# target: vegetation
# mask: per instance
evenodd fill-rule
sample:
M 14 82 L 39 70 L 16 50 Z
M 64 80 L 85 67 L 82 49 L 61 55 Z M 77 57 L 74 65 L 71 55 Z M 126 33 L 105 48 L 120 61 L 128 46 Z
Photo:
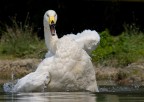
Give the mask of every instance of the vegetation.
M 38 38 L 36 33 L 34 32 L 33 31 L 33 26 L 29 24 L 29 23 L 26 18 L 26 20 L 24 24 L 23 24 L 20 22 L 16 22 L 16 20 L 12 20 L 12 25 L 14 26 L 10 27 L 7 24 L 6 27 L 6 31 L 3 31 L 0 41 L 0 58 L 35 58 L 42 57 L 42 54 L 45 53 L 46 49 L 44 42 L 45 41 L 43 41 Z
M 92 57 L 93 61 L 97 63 L 97 65 L 100 64 L 104 66 L 111 66 L 116 67 L 120 66 L 122 67 L 132 63 L 137 62 L 144 60 L 144 33 L 140 31 L 139 30 L 135 25 L 125 25 L 125 30 L 121 35 L 117 36 L 111 36 L 108 31 L 109 30 L 106 30 L 100 33 L 101 39 L 101 41 L 98 47 L 94 52 L 93 50 Z
M 110 35 L 108 30 L 106 30 L 102 32 L 99 33 L 101 37 L 101 41 L 96 50 L 93 51 L 91 55 L 93 62 L 97 65 L 99 64 L 105 66 L 111 66 L 115 67 L 120 66 L 126 66 L 131 63 L 144 60 L 144 33 L 140 31 L 139 30 L 136 26 L 132 25 L 125 25 L 125 30 L 121 35 L 115 36 Z M 42 58 L 46 52 L 47 50 L 45 46 L 44 40 L 40 40 L 37 36 L 37 34 L 33 32 L 33 26 L 28 23 L 27 20 L 26 20 L 24 24 L 22 24 L 15 21 L 17 20 L 12 20 L 13 27 L 6 26 L 6 31 L 3 31 L 0 41 L 0 57 L 1 59 L 6 58 L 8 59 L 13 58 Z

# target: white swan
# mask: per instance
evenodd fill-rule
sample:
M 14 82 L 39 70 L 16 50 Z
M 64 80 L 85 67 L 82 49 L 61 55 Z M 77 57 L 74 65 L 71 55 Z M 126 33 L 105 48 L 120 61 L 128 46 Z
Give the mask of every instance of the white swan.
M 49 57 L 54 55 L 56 50 L 56 49 L 55 45 L 57 40 L 58 40 L 58 37 L 56 33 L 55 26 L 55 25 L 57 21 L 57 15 L 55 11 L 51 10 L 50 10 L 46 12 L 44 16 L 44 33 L 46 45 L 49 51 L 46 53 L 45 57 Z M 72 34 L 68 34 L 65 36 L 69 37 L 78 43 L 81 48 L 82 48 L 89 54 L 95 49 L 96 49 L 97 46 L 100 41 L 100 37 L 98 33 L 96 31 L 86 30 L 85 30 L 81 33 L 76 34 L 78 35 Z M 53 31 L 52 33 L 50 32 Z
M 99 41 L 100 38 L 97 32 L 88 30 L 89 31 L 85 31 L 81 34 L 79 33 L 77 38 L 75 35 L 68 35 L 58 39 L 55 28 L 55 26 L 57 18 L 56 12 L 52 10 L 50 10 L 45 13 L 44 18 L 44 29 L 46 45 L 49 49 L 49 53 L 47 55 L 48 57 L 43 60 L 39 65 L 35 72 L 33 72 L 25 76 L 17 81 L 15 85 L 11 88 L 9 87 L 9 83 L 4 84 L 4 91 L 7 92 L 26 92 L 41 91 L 45 88 L 46 91 L 85 91 L 98 92 L 98 89 L 96 81 L 95 71 L 92 64 L 91 59 L 85 50 L 90 50 L 94 47 L 96 46 Z M 92 43 L 89 38 L 88 41 L 86 37 L 90 38 L 86 32 L 95 35 L 95 37 L 92 37 Z M 88 36 L 83 38 L 82 37 L 83 34 L 86 35 Z M 87 42 L 91 42 L 88 45 Z

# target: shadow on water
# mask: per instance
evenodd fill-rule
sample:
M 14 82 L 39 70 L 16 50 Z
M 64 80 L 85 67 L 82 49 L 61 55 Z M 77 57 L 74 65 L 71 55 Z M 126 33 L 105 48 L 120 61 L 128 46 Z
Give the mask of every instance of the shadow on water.
M 108 86 L 102 85 L 104 86 L 99 86 L 99 88 L 100 92 L 96 93 L 86 92 L 51 92 L 33 93 L 18 93 L 14 94 L 10 93 L 4 93 L 1 88 L 0 98 L 0 102 L 140 102 L 144 101 L 144 87 L 142 86 Z
M 144 93 L 144 86 L 137 86 L 139 85 L 131 86 L 116 86 L 118 85 L 113 86 L 103 85 L 104 86 L 100 86 L 99 89 L 100 93 L 132 93 L 130 94 L 135 93 Z

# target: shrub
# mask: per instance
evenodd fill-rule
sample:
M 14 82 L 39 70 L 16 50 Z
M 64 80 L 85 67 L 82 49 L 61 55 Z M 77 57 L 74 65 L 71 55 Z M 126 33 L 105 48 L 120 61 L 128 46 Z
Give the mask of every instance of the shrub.
M 95 51 L 93 51 L 92 56 L 93 62 L 95 62 L 97 64 L 101 64 L 105 66 L 111 66 L 115 67 L 120 66 L 122 67 L 132 63 L 135 62 L 140 61 L 144 59 L 144 36 L 143 32 L 140 31 L 134 27 L 128 26 L 127 26 L 125 31 L 120 35 L 116 36 L 113 36 L 109 34 L 108 30 L 106 30 L 100 33 L 101 39 L 100 43 Z

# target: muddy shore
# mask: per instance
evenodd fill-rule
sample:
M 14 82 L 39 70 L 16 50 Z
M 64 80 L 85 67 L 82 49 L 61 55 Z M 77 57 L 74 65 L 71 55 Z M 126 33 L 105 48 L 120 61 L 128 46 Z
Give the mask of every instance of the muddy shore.
M 144 85 L 144 63 L 142 62 L 138 62 L 140 63 L 133 63 L 123 68 L 116 68 L 103 66 L 99 65 L 100 66 L 94 66 L 96 72 L 96 76 L 98 84 L 99 85 L 107 85 L 111 84 L 116 85 Z M 40 62 L 43 61 L 40 59 L 18 59 L 14 60 L 0 60 L 0 84 L 2 84 L 11 80 L 12 80 L 12 74 L 15 75 L 13 76 L 14 80 L 22 77 L 31 72 L 35 71 L 35 70 Z

